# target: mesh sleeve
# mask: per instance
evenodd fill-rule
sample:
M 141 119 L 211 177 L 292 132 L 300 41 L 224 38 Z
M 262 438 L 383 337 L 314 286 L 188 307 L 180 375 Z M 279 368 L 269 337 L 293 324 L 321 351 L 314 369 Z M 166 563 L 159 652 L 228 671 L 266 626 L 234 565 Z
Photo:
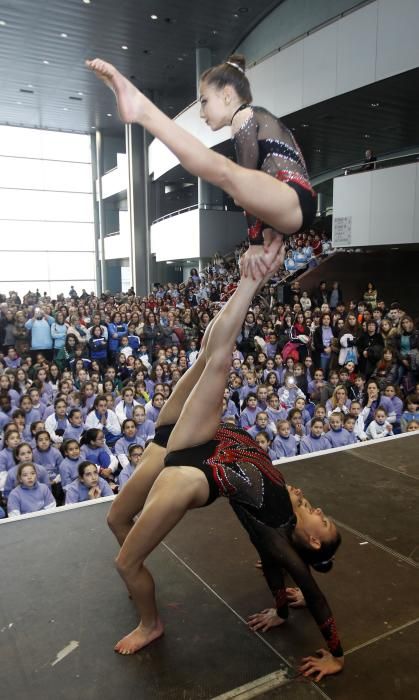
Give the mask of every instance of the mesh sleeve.
M 308 567 L 303 561 L 291 544 L 285 534 L 274 528 L 265 525 L 252 516 L 245 507 L 236 503 L 231 504 L 240 521 L 247 531 L 252 542 L 261 557 L 263 570 L 268 584 L 277 602 L 277 613 L 282 618 L 287 617 L 288 613 L 283 576 L 283 570 L 286 570 L 303 593 L 307 607 L 318 625 L 332 655 L 338 657 L 342 656 L 343 652 L 332 613 L 325 597 L 317 585 Z

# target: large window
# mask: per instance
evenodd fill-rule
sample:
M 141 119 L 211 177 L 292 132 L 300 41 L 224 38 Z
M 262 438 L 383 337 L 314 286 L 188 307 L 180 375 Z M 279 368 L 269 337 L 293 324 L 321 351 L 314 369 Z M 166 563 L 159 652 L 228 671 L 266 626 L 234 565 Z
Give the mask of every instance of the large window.
M 0 294 L 15 290 L 20 294 L 37 289 L 54 297 L 61 292 L 67 294 L 72 283 L 79 292 L 83 287 L 89 291 L 96 289 L 94 246 L 94 228 L 90 136 L 4 126 L 0 126 Z

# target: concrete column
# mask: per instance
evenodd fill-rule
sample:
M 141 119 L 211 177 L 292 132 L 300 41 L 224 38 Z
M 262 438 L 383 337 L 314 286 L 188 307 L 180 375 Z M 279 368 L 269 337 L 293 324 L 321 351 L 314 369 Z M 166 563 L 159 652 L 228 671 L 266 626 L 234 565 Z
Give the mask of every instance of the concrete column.
M 131 254 L 130 258 L 132 285 L 138 296 L 145 296 L 150 290 L 150 248 L 149 225 L 149 198 L 148 149 L 148 138 L 144 129 L 137 125 L 128 124 L 125 128 L 127 160 L 128 164 L 128 183 L 127 194 L 131 242 Z
M 200 47 L 196 49 L 196 80 L 197 100 L 199 100 L 200 93 L 199 92 L 200 77 L 202 73 L 213 65 L 212 54 L 210 48 Z M 212 203 L 212 191 L 213 187 L 206 181 L 198 177 L 198 207 L 201 208 Z
M 98 227 L 99 237 L 100 265 L 100 276 L 101 282 L 100 289 L 100 293 L 103 293 L 107 288 L 107 282 L 104 239 L 104 217 L 102 191 L 102 184 L 101 180 L 103 173 L 103 139 L 101 131 L 97 129 L 95 144 L 96 155 L 95 162 L 96 166 L 97 208 Z
M 91 150 L 92 172 L 92 188 L 94 219 L 94 245 L 95 265 L 96 287 L 96 293 L 99 297 L 102 292 L 102 288 L 101 273 L 99 255 L 99 239 L 100 235 L 97 186 L 96 182 L 99 176 L 96 155 L 96 140 L 93 134 L 91 136 Z

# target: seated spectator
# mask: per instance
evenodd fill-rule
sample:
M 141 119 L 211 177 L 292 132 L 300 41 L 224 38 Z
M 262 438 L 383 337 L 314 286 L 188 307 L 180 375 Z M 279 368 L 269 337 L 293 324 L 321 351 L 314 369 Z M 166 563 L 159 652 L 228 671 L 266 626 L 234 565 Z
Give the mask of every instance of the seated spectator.
M 326 403 L 326 413 L 329 418 L 333 413 L 340 412 L 344 414 L 349 413 L 351 401 L 348 398 L 347 392 L 344 386 L 338 385 L 335 389 L 332 396 Z
M 83 415 L 81 409 L 77 407 L 73 407 L 75 408 L 71 408 L 68 414 L 68 424 L 64 431 L 63 436 L 63 441 L 70 439 L 74 439 L 79 443 L 85 428 L 83 421 Z
M 356 417 L 350 413 L 345 415 L 343 421 L 343 428 L 348 432 L 349 436 L 349 444 L 355 444 L 357 441 L 357 436 L 355 432 Z
M 78 467 L 83 459 L 81 455 L 80 446 L 77 440 L 71 438 L 63 442 L 61 450 L 64 458 L 60 464 L 59 469 L 61 480 L 61 484 L 64 490 L 66 490 L 69 484 L 73 482 L 78 476 Z
M 125 467 L 124 466 L 118 477 L 119 488 L 120 492 L 134 472 L 136 468 L 140 466 L 143 453 L 143 447 L 139 444 L 134 443 L 129 446 L 128 451 L 128 461 Z
M 261 449 L 268 454 L 269 457 L 272 461 L 276 459 L 275 452 L 271 448 L 271 439 L 269 438 L 269 434 L 265 431 L 259 431 L 255 437 L 255 440 Z
M 113 410 L 109 409 L 106 397 L 103 395 L 97 395 L 93 404 L 93 408 L 88 414 L 85 421 L 86 430 L 93 428 L 99 428 L 104 434 L 107 445 L 112 446 L 120 436 L 121 433 L 119 420 Z
M 310 423 L 310 433 L 302 437 L 300 441 L 300 454 L 306 454 L 328 449 L 330 448 L 330 444 L 323 432 L 323 421 L 319 418 L 313 418 Z
M 122 389 L 121 394 L 121 399 L 116 406 L 115 411 L 117 417 L 121 425 L 128 418 L 132 418 L 134 409 L 139 403 L 134 399 L 134 395 L 135 389 L 131 386 L 127 386 Z
M 105 441 L 104 433 L 101 429 L 93 428 L 87 430 L 82 437 L 80 444 L 81 448 L 81 455 L 83 459 L 96 464 L 100 471 L 100 475 L 109 480 L 118 468 L 118 459 L 111 452 Z
M 269 420 L 268 415 L 266 411 L 261 410 L 256 417 L 255 423 L 248 431 L 252 438 L 255 439 L 260 432 L 266 433 L 270 442 L 274 439 L 274 433 L 272 429 L 268 426 Z
M 96 499 L 112 495 L 112 490 L 104 479 L 99 476 L 97 465 L 86 460 L 80 463 L 78 467 L 78 477 L 68 485 L 66 492 L 65 503 L 68 504 L 82 502 Z
M 14 449 L 13 455 L 14 454 L 15 465 L 7 470 L 6 472 L 0 472 L 0 476 L 4 473 L 6 477 L 4 488 L 1 485 L 0 490 L 3 488 L 3 495 L 7 499 L 10 493 L 17 485 L 17 472 L 19 464 L 23 462 L 33 462 L 33 451 L 31 446 L 28 443 L 22 442 Z M 51 488 L 48 474 L 45 468 L 40 465 L 35 464 L 38 482 L 46 485 Z
M 289 411 L 288 416 L 288 420 L 290 424 L 291 428 L 291 434 L 293 434 L 298 445 L 304 434 L 304 429 L 302 417 L 302 412 L 298 409 L 294 408 Z
M 271 448 L 275 455 L 275 459 L 287 458 L 295 456 L 297 454 L 298 446 L 295 437 L 291 433 L 291 426 L 288 420 L 280 420 L 277 424 L 277 434 L 272 443 Z
M 247 395 L 245 401 L 245 408 L 241 411 L 239 420 L 240 426 L 244 429 L 249 429 L 255 424 L 257 415 L 263 410 L 257 405 L 257 398 L 256 394 L 252 392 Z
M 154 422 L 146 418 L 145 410 L 143 406 L 139 405 L 135 407 L 133 413 L 133 418 L 136 425 L 136 431 L 137 437 L 145 443 L 154 438 L 155 430 L 155 426 Z
M 362 413 L 362 404 L 358 401 L 355 400 L 351 402 L 350 413 L 349 415 L 353 415 L 355 419 L 354 431 L 357 441 L 363 442 L 367 440 L 367 435 L 365 431 L 364 419 Z
M 413 420 L 408 422 L 406 428 L 406 432 L 416 432 L 418 429 L 419 431 L 419 421 Z
M 392 424 L 388 420 L 388 416 L 386 410 L 380 406 L 375 412 L 375 416 L 374 420 L 370 422 L 366 432 L 368 440 L 373 440 L 393 435 Z
M 419 421 L 419 395 L 415 394 L 411 394 L 406 397 L 405 404 L 405 409 L 402 414 L 400 420 L 401 431 L 406 432 L 407 428 L 407 424 L 412 421 Z
M 120 466 L 123 468 L 127 466 L 129 462 L 128 453 L 130 446 L 140 444 L 143 449 L 145 443 L 137 436 L 137 427 L 135 421 L 132 419 L 126 418 L 122 424 L 122 436 L 117 441 L 115 445 L 115 454 L 118 459 Z
M 65 432 L 70 426 L 67 417 L 67 401 L 63 398 L 57 398 L 54 403 L 54 413 L 49 416 L 48 417 L 45 422 L 45 428 L 49 434 L 54 445 L 60 445 L 63 441 L 63 436 Z
M 331 448 L 347 446 L 351 440 L 349 434 L 343 426 L 343 414 L 340 412 L 334 412 L 329 417 L 330 430 L 325 434 Z
M 34 464 L 30 462 L 23 462 L 19 464 L 16 475 L 17 485 L 10 493 L 8 499 L 8 513 L 9 517 L 14 517 L 43 510 L 50 510 L 56 507 L 56 502 L 48 486 L 39 482 L 37 476 L 36 468 Z

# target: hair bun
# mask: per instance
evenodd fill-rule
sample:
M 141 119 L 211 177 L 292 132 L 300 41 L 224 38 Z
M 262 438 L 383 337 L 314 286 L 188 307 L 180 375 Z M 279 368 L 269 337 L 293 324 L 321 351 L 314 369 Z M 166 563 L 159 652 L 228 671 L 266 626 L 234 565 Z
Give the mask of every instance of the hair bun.
M 333 567 L 333 560 L 327 560 L 329 561 L 315 563 L 311 564 L 312 568 L 314 568 L 317 572 L 322 573 L 326 573 L 330 571 Z
M 241 54 L 233 54 L 227 58 L 227 63 L 237 65 L 238 69 L 245 73 L 246 67 L 246 61 L 245 57 Z

